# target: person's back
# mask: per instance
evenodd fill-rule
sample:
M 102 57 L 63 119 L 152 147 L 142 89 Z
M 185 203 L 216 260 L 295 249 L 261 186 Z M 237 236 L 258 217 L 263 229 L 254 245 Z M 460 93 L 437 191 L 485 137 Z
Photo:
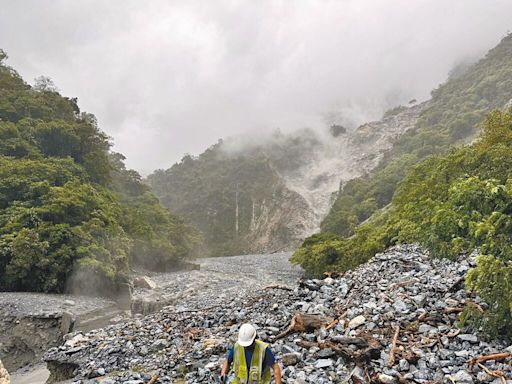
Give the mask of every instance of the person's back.
M 256 339 L 256 329 L 250 324 L 243 324 L 239 332 L 238 340 L 230 350 L 221 371 L 221 381 L 226 382 L 227 375 L 230 365 L 233 364 L 234 380 L 234 384 L 254 384 L 258 383 L 265 384 L 270 383 L 272 374 L 271 370 L 273 371 L 276 384 L 281 384 L 281 374 L 280 367 L 275 358 L 268 344 Z

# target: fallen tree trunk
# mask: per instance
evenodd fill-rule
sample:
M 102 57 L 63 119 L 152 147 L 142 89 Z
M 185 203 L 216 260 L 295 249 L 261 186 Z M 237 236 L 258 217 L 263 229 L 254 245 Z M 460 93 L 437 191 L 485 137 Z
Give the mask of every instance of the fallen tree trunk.
M 355 362 L 357 365 L 380 356 L 381 344 L 377 340 L 372 338 L 365 341 L 367 346 L 367 348 L 356 350 L 349 348 L 332 341 L 328 341 L 314 342 L 303 340 L 297 342 L 297 345 L 308 349 L 314 347 L 321 349 L 330 349 L 344 358 Z M 346 343 L 350 345 L 354 343 Z
M 293 289 L 287 286 L 279 284 L 270 284 L 272 285 L 268 285 L 263 288 L 264 290 L 273 289 L 277 289 L 289 291 L 292 291 Z
M 335 337 L 331 340 L 337 344 L 352 345 L 350 344 L 355 345 L 358 347 L 367 347 L 369 346 L 368 339 L 363 337 Z
M 319 329 L 323 327 L 326 327 L 333 322 L 333 319 L 325 316 L 316 314 L 312 314 L 296 313 L 292 318 L 290 324 L 285 331 L 276 336 L 276 340 L 284 337 L 294 332 L 302 332 Z
M 301 346 L 301 347 L 309 349 L 309 348 L 316 347 L 322 349 L 330 349 L 339 355 L 345 358 L 352 360 L 354 359 L 354 352 L 349 348 L 337 345 L 333 343 L 328 341 L 318 342 L 313 342 L 302 340 L 297 342 L 297 345 Z

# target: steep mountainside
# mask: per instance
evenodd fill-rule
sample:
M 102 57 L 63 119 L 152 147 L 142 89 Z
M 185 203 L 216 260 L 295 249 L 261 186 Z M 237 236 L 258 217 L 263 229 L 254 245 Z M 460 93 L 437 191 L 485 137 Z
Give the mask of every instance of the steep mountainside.
M 474 139 L 479 132 L 478 125 L 483 121 L 486 114 L 495 108 L 503 108 L 512 98 L 512 35 L 508 35 L 480 61 L 467 68 L 465 72 L 453 77 L 433 91 L 428 107 L 423 110 L 415 126 L 399 139 L 378 165 L 373 172 L 356 179 L 346 184 L 321 226 L 322 230 L 344 236 L 352 235 L 357 225 L 365 220 L 376 210 L 389 204 L 397 186 L 411 167 L 432 154 L 445 153 L 451 146 L 464 144 Z
M 376 170 L 364 178 L 353 181 L 346 185 L 322 227 L 325 231 L 307 238 L 291 260 L 301 265 L 310 273 L 318 275 L 327 270 L 345 271 L 363 263 L 393 244 L 418 242 L 427 248 L 434 257 L 455 259 L 461 254 L 478 252 L 477 265 L 466 277 L 467 288 L 480 295 L 485 302 L 484 306 L 465 308 L 462 319 L 495 336 L 510 335 L 512 331 L 512 246 L 512 111 L 510 107 L 512 94 L 512 35 L 509 35 L 483 59 L 460 77 L 450 81 L 435 92 L 429 108 L 424 111 L 416 127 L 403 135 Z M 450 146 L 473 138 L 472 132 L 477 130 L 475 124 L 483 128 L 479 137 L 470 144 L 448 150 Z M 430 156 L 425 158 L 427 153 L 446 152 Z M 487 112 L 487 116 L 483 122 L 478 121 Z M 461 137 L 459 132 L 467 132 L 466 137 Z
M 309 129 L 289 134 L 277 133 L 272 137 L 255 144 L 240 144 L 240 138 L 229 139 L 214 146 L 197 158 L 187 157 L 167 170 L 156 172 L 147 179 L 157 195 L 166 206 L 187 218 L 202 230 L 212 255 L 266 251 L 293 247 L 304 237 L 318 230 L 344 236 L 352 236 L 357 227 L 379 209 L 388 205 L 397 186 L 410 168 L 432 154 L 443 153 L 453 146 L 471 142 L 478 135 L 478 125 L 490 110 L 503 107 L 512 97 L 512 36 L 507 36 L 479 62 L 451 75 L 447 81 L 432 92 L 432 99 L 419 105 L 400 106 L 387 112 L 381 121 L 367 123 L 352 131 L 347 131 L 342 127 L 333 125 L 330 137 Z
M 167 170 L 160 170 L 149 176 L 147 180 L 155 193 L 170 210 L 188 219 L 204 233 L 207 254 L 218 255 L 274 251 L 294 248 L 306 237 L 318 229 L 320 221 L 327 213 L 341 182 L 354 178 L 374 168 L 401 134 L 414 126 L 419 115 L 428 105 L 424 103 L 409 108 L 403 107 L 386 115 L 383 120 L 366 124 L 353 131 L 326 138 L 311 129 L 288 134 L 276 133 L 262 143 L 256 145 L 240 144 L 237 138 L 221 141 L 196 158 L 187 156 Z

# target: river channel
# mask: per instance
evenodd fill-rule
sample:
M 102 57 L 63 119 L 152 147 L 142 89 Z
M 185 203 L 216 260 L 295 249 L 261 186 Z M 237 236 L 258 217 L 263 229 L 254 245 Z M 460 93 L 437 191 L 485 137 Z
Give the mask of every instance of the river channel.
M 162 300 L 167 303 L 171 303 L 180 310 L 188 310 L 226 305 L 236 297 L 242 297 L 272 284 L 291 285 L 301 276 L 302 270 L 289 262 L 290 253 L 282 253 L 198 259 L 196 262 L 200 264 L 200 270 L 163 273 L 145 272 L 158 286 L 153 290 L 135 289 L 134 297 Z M 112 311 L 113 302 L 103 299 L 97 299 L 68 295 L 52 295 L 21 293 L 0 293 L 0 311 L 19 311 L 18 315 L 25 313 L 33 313 L 46 314 L 50 311 L 65 311 L 75 313 L 83 313 L 88 309 L 94 312 L 96 322 L 84 322 L 89 330 L 92 324 L 98 327 L 107 325 L 113 321 L 123 321 L 117 313 Z M 29 367 L 12 373 L 11 380 L 13 384 L 44 384 L 50 374 L 43 364 L 36 361 Z M 105 312 L 112 313 L 112 316 L 101 316 L 103 308 Z M 81 330 L 79 325 L 76 330 Z

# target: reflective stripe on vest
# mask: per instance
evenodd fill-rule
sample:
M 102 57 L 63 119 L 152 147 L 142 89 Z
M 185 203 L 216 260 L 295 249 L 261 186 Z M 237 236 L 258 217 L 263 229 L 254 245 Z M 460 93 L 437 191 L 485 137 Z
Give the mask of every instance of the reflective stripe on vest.
M 233 367 L 233 371 L 235 375 L 234 384 L 268 384 L 271 380 L 271 373 L 268 367 L 262 373 L 266 350 L 269 345 L 259 340 L 255 340 L 255 346 L 251 363 L 249 369 L 246 361 L 244 348 L 237 343 L 234 345 Z

